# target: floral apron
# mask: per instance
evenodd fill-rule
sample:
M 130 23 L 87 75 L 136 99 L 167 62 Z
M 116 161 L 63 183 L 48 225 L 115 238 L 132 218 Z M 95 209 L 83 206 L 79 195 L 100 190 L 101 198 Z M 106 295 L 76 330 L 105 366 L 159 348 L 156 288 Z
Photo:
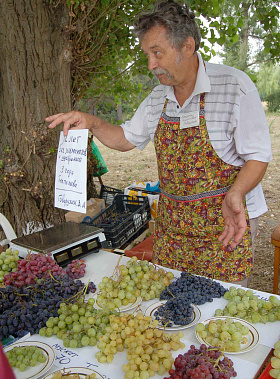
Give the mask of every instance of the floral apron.
M 244 203 L 248 228 L 241 242 L 234 250 L 229 246 L 224 247 L 218 239 L 224 228 L 224 220 L 222 214 L 222 202 L 228 190 L 235 180 L 240 168 L 226 163 L 220 159 L 213 148 L 207 131 L 204 108 L 205 102 L 205 94 L 201 94 L 200 99 L 199 125 L 180 129 L 180 118 L 166 116 L 167 98 L 155 134 L 155 147 L 157 158 L 161 193 L 158 207 L 153 250 L 153 263 L 168 267 L 226 281 L 239 281 L 244 279 L 250 274 L 252 267 L 252 244 L 249 220 L 245 202 Z

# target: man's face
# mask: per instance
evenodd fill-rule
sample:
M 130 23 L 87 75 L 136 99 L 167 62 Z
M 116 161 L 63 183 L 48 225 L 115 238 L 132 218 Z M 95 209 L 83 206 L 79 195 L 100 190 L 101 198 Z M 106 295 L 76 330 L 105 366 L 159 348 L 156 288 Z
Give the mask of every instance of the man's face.
M 186 68 L 184 63 L 185 57 L 182 51 L 178 51 L 176 48 L 171 46 L 166 36 L 165 28 L 160 26 L 155 26 L 146 33 L 141 42 L 142 49 L 148 59 L 148 68 L 159 80 L 161 84 L 170 86 L 180 84 L 183 79 Z

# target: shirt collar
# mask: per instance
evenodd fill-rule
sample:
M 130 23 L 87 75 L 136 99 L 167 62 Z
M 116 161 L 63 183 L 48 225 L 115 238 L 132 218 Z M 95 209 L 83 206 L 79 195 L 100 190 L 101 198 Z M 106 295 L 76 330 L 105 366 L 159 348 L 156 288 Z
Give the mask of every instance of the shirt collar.
M 211 88 L 210 80 L 206 72 L 205 65 L 204 67 L 204 62 L 200 54 L 201 53 L 197 53 L 199 62 L 199 66 L 197 76 L 195 87 L 192 94 L 191 95 L 187 101 L 189 101 L 195 96 L 202 93 L 206 92 L 210 92 Z M 165 96 L 169 99 L 174 101 L 177 102 L 174 92 L 174 90 L 173 86 L 165 86 Z

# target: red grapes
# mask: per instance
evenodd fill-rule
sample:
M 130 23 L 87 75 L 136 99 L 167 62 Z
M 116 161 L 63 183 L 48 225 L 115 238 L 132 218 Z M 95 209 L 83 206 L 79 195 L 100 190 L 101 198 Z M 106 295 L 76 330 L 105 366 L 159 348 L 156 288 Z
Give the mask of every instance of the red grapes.
M 18 287 L 23 287 L 24 285 L 28 285 L 36 283 L 36 279 L 47 278 L 51 276 L 62 275 L 66 275 L 66 273 L 56 262 L 51 256 L 47 256 L 41 253 L 29 253 L 24 259 L 20 259 L 17 263 L 17 270 L 9 273 L 4 276 L 4 285 L 10 285 L 12 284 Z
M 216 347 L 207 347 L 203 343 L 198 350 L 194 345 L 191 345 L 189 350 L 185 354 L 181 354 L 177 356 L 174 362 L 175 369 L 168 370 L 170 376 L 165 378 L 166 379 L 229 379 L 238 375 L 233 368 L 233 362 L 226 357 L 223 357 L 223 353 Z
M 70 263 L 67 266 L 66 271 L 67 275 L 73 279 L 77 279 L 83 277 L 85 274 L 85 269 L 86 265 L 84 260 L 82 259 L 78 260 L 77 258 L 76 260 L 74 260 Z

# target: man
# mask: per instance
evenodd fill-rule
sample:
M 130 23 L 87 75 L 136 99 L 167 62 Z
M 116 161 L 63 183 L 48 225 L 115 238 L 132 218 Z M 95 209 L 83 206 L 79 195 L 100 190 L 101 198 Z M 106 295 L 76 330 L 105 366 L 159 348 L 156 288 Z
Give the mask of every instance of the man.
M 158 2 L 151 12 L 141 15 L 135 24 L 135 32 L 148 59 L 148 67 L 158 78 L 161 84 L 142 102 L 131 121 L 120 126 L 110 124 L 95 116 L 78 112 L 62 113 L 45 118 L 51 128 L 63 122 L 65 135 L 71 126 L 76 129 L 87 128 L 106 146 L 121 151 L 127 151 L 137 147 L 142 150 L 150 140 L 154 141 L 157 156 L 161 194 L 158 209 L 154 242 L 153 261 L 161 265 L 240 284 L 247 285 L 253 264 L 252 239 L 256 234 L 258 216 L 267 210 L 260 182 L 271 159 L 271 152 L 269 132 L 264 112 L 256 88 L 247 75 L 233 68 L 203 62 L 198 50 L 201 36 L 193 15 L 187 7 L 171 0 Z

